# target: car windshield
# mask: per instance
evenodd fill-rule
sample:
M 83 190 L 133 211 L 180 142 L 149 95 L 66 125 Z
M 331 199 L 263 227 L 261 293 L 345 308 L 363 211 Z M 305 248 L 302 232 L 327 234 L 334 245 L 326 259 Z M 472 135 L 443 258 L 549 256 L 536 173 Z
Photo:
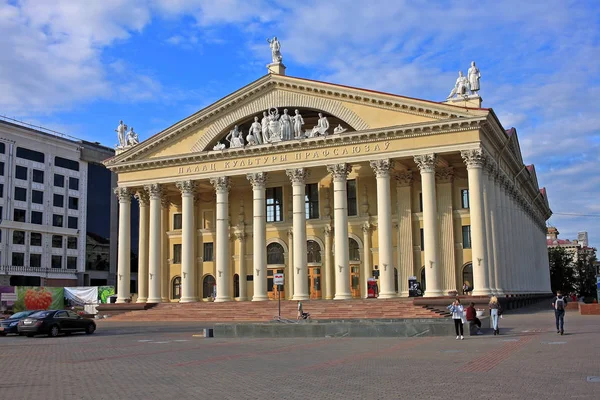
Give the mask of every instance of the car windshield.
M 38 311 L 40 312 L 36 312 L 30 315 L 31 318 L 44 318 L 48 316 L 51 312 L 49 311 Z
M 20 319 L 28 316 L 33 313 L 31 312 L 33 311 L 21 311 L 23 312 L 18 312 L 14 314 L 9 318 L 13 319 Z

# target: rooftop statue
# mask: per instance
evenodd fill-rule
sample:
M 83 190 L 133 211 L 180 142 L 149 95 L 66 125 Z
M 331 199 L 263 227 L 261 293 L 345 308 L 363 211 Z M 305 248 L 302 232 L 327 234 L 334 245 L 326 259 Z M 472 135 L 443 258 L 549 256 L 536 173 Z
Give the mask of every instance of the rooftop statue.
M 322 113 L 318 113 L 319 119 L 317 125 L 308 133 L 308 137 L 315 137 L 320 135 L 325 136 L 327 135 L 327 131 L 329 128 L 329 123 L 327 119 Z
M 280 121 L 279 120 L 280 116 L 276 107 L 274 107 L 269 110 L 268 123 L 269 142 L 276 142 L 282 140 L 281 131 Z
M 230 148 L 240 148 L 244 147 L 244 141 L 242 135 L 242 134 L 239 130 L 237 125 L 235 125 L 233 130 L 231 130 L 229 134 L 226 136 L 226 140 L 230 143 Z
M 287 141 L 292 139 L 292 134 L 293 128 L 292 117 L 288 114 L 288 110 L 284 108 L 284 112 L 283 114 L 280 118 L 280 122 L 281 138 L 283 141 Z
M 267 112 L 265 112 L 267 111 L 263 112 L 263 117 L 261 121 L 262 139 L 263 143 L 265 144 L 270 142 L 269 133 L 268 131 L 269 127 L 269 118 Z
M 282 61 L 282 56 L 280 50 L 281 47 L 277 37 L 273 37 L 273 39 L 266 39 L 269 44 L 271 49 L 272 55 L 272 62 L 275 63 L 281 63 Z
M 227 147 L 226 146 L 224 143 L 218 142 L 213 148 L 213 150 L 217 151 L 222 150 L 223 150 Z
M 114 131 L 118 133 L 118 142 L 119 142 L 117 146 L 118 147 L 122 148 L 127 146 L 127 140 L 126 135 L 127 127 L 128 126 L 123 123 L 123 120 L 120 120 L 118 127 Z
M 335 134 L 339 134 L 344 132 L 348 129 L 342 127 L 340 123 L 336 128 L 335 127 L 333 133 Z
M 250 140 L 248 139 L 251 135 L 252 136 L 255 142 L 255 144 L 263 144 L 263 142 L 262 127 L 260 122 L 258 122 L 259 118 L 258 117 L 254 117 L 254 121 L 251 126 L 249 132 L 247 139 L 248 144 L 250 144 Z
M 293 118 L 294 124 L 294 136 L 297 140 L 298 139 L 302 137 L 302 126 L 304 125 L 304 121 L 298 110 L 296 108 L 295 113 L 295 114 Z
M 472 94 L 479 94 L 477 93 L 480 89 L 480 80 L 481 76 L 480 71 L 476 65 L 474 61 L 472 61 L 471 66 L 468 70 L 468 78 L 470 86 L 470 90 Z
M 456 81 L 455 86 L 452 90 L 448 97 L 448 100 L 456 95 L 458 96 L 462 96 L 467 95 L 467 92 L 469 88 L 469 82 L 467 78 L 463 75 L 462 71 L 459 71 L 459 76 Z
M 131 127 L 129 133 L 128 131 L 126 139 L 127 145 L 128 146 L 133 146 L 139 144 L 139 141 L 138 134 L 135 132 L 133 127 Z

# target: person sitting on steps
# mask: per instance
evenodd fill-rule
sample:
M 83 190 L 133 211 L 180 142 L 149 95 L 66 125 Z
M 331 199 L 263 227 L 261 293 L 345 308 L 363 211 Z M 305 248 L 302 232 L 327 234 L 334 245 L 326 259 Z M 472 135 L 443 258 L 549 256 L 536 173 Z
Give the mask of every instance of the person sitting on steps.
M 482 334 L 481 329 L 481 322 L 477 316 L 477 315 L 474 302 L 471 302 L 469 306 L 466 310 L 466 320 L 469 322 L 470 326 L 475 325 L 477 326 L 477 335 L 481 335 Z

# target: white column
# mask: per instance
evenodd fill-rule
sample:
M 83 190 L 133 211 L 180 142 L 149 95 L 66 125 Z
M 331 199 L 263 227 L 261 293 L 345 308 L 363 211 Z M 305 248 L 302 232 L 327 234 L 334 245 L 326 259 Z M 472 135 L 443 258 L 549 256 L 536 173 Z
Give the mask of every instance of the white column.
M 287 285 L 286 296 L 287 299 L 293 299 L 294 293 L 294 278 L 293 255 L 293 228 L 288 228 L 287 234 L 288 238 L 288 249 L 287 266 L 284 284 Z M 292 216 L 293 219 L 293 213 Z
M 161 201 L 161 224 L 160 228 L 161 244 L 160 291 L 162 302 L 169 302 L 169 285 L 170 277 L 169 273 L 171 264 L 169 256 L 169 238 L 168 234 L 169 228 L 169 216 L 171 203 L 166 196 L 162 196 Z
M 265 183 L 266 185 L 267 174 L 263 172 L 248 174 L 247 177 L 251 184 L 253 189 L 253 282 L 254 292 L 252 301 L 261 301 L 268 300 L 267 289 L 266 228 L 266 202 L 265 198 L 266 194 Z
M 412 200 L 411 194 L 411 190 L 413 179 L 413 175 L 412 171 L 404 171 L 396 175 L 397 185 L 396 189 L 397 193 L 397 212 L 399 228 L 398 229 L 399 277 L 399 296 L 404 297 L 409 297 L 408 278 L 414 275 L 414 268 L 412 228 L 412 208 L 411 204 Z
M 436 194 L 438 222 L 439 244 L 440 286 L 443 294 L 453 291 L 459 290 L 456 279 L 457 273 L 456 265 L 454 233 L 453 198 L 452 184 L 454 176 L 454 169 L 450 167 L 436 169 Z
M 361 297 L 367 298 L 368 294 L 368 278 L 371 277 L 372 270 L 371 259 L 371 232 L 372 234 L 371 225 L 369 222 L 364 222 L 362 226 L 363 236 L 363 243 L 364 245 L 362 258 L 363 260 L 363 268 L 361 274 Z
M 484 218 L 486 237 L 486 241 L 484 244 L 486 248 L 488 276 L 488 286 L 492 294 L 496 294 L 496 288 L 494 256 L 493 236 L 491 219 L 492 213 L 493 196 L 492 192 L 490 174 L 492 173 L 490 161 L 487 161 L 483 170 L 482 168 L 483 188 L 483 202 Z
M 502 224 L 503 230 L 502 234 L 503 240 L 503 247 L 504 261 L 502 273 L 504 284 L 504 290 L 505 294 L 513 294 L 515 290 L 513 276 L 513 269 L 514 263 L 513 258 L 514 254 L 511 247 L 511 237 L 510 235 L 511 229 L 509 189 L 508 183 L 505 177 L 503 177 L 502 186 Z
M 307 174 L 307 170 L 303 168 L 289 169 L 286 172 L 292 184 L 293 202 L 293 244 L 294 292 L 293 300 L 305 300 L 309 299 L 307 258 L 306 221 L 305 188 L 305 181 Z
M 135 195 L 139 205 L 139 235 L 138 258 L 138 294 L 137 303 L 146 303 L 148 296 L 148 264 L 149 250 L 148 246 L 149 242 L 149 198 L 147 192 L 144 190 L 138 190 Z
M 331 238 L 333 234 L 333 231 L 330 225 L 326 225 L 323 230 L 325 238 L 325 247 L 324 251 L 325 259 L 325 298 L 329 300 L 333 299 L 334 295 L 334 276 L 332 254 L 332 247 Z
M 161 203 L 162 189 L 159 184 L 152 184 L 145 187 L 145 190 L 149 192 L 150 204 L 149 239 L 149 290 L 148 303 L 161 303 L 161 283 Z
M 488 271 L 488 260 L 486 248 L 487 241 L 485 228 L 484 213 L 483 184 L 483 172 L 482 170 L 485 159 L 482 149 L 474 149 L 460 152 L 467 166 L 468 176 L 469 196 L 472 250 L 473 276 L 474 295 L 490 295 Z
M 181 265 L 182 277 L 181 296 L 180 303 L 199 301 L 195 294 L 195 267 L 196 263 L 195 254 L 195 235 L 196 231 L 195 226 L 194 201 L 194 197 L 196 186 L 194 181 L 188 180 L 176 182 L 176 187 L 180 190 L 182 198 L 182 244 Z
M 507 195 L 507 205 L 509 225 L 508 226 L 507 232 L 509 236 L 509 249 L 511 256 L 511 263 L 509 267 L 511 283 L 512 285 L 512 292 L 516 294 L 521 292 L 520 288 L 520 284 L 518 258 L 518 242 L 516 238 L 517 234 L 516 221 L 515 215 L 516 211 L 516 207 L 514 199 L 516 195 L 516 190 L 510 182 Z
M 494 256 L 496 292 L 497 295 L 503 296 L 504 294 L 505 281 L 503 271 L 506 267 L 503 241 L 502 224 L 502 197 L 499 179 L 499 172 L 496 165 L 492 182 L 494 197 L 494 203 L 492 208 L 491 225 L 492 240 L 494 249 Z
M 130 297 L 130 260 L 131 256 L 130 249 L 130 243 L 131 239 L 130 234 L 130 227 L 131 193 L 128 188 L 118 187 L 113 190 L 119 201 L 119 224 L 118 247 L 118 257 L 117 272 L 118 276 L 117 297 L 117 303 L 125 303 Z
M 427 154 L 413 157 L 415 162 L 419 168 L 421 174 L 423 206 L 424 248 L 424 253 L 426 288 L 424 296 L 427 297 L 443 296 L 440 283 L 440 267 L 439 258 L 438 235 L 436 192 L 435 174 L 436 154 Z
M 393 161 L 388 159 L 370 161 L 370 165 L 376 174 L 377 186 L 377 221 L 378 243 L 378 261 L 380 273 L 380 290 L 379 297 L 383 299 L 397 297 L 395 290 L 392 238 L 392 227 L 391 214 L 392 216 L 390 185 L 390 170 L 393 166 Z
M 246 238 L 247 236 L 244 230 L 244 226 L 243 225 L 235 232 L 235 236 L 238 244 L 239 266 L 239 301 L 247 301 L 247 285 L 246 276 L 247 272 L 246 261 L 246 255 L 245 251 L 246 245 Z
M 230 178 L 224 176 L 210 179 L 211 184 L 215 187 L 216 193 L 216 241 L 215 245 L 216 249 L 215 259 L 216 269 L 216 287 L 217 295 L 214 302 L 220 302 L 231 301 L 230 268 L 229 220 L 228 207 L 228 199 Z
M 328 172 L 332 174 L 334 187 L 334 227 L 335 235 L 334 240 L 335 252 L 334 256 L 335 260 L 335 286 L 336 288 L 334 300 L 352 299 L 350 288 L 349 253 L 348 219 L 347 200 L 347 177 L 353 167 L 345 163 L 340 163 L 327 166 Z

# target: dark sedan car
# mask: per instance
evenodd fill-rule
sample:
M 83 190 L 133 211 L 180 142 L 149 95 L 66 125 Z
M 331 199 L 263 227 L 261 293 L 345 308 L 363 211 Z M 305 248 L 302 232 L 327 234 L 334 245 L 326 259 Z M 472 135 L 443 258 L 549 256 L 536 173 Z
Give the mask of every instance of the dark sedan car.
M 55 337 L 62 333 L 69 334 L 75 332 L 84 332 L 91 335 L 96 329 L 96 325 L 94 321 L 80 316 L 74 312 L 69 310 L 47 310 L 37 312 L 18 322 L 18 329 L 19 333 L 31 337 L 40 334 L 46 334 L 51 337 Z
M 0 336 L 4 336 L 11 333 L 18 334 L 18 322 L 23 319 L 41 310 L 27 310 L 25 311 L 18 312 L 5 319 L 0 321 Z

